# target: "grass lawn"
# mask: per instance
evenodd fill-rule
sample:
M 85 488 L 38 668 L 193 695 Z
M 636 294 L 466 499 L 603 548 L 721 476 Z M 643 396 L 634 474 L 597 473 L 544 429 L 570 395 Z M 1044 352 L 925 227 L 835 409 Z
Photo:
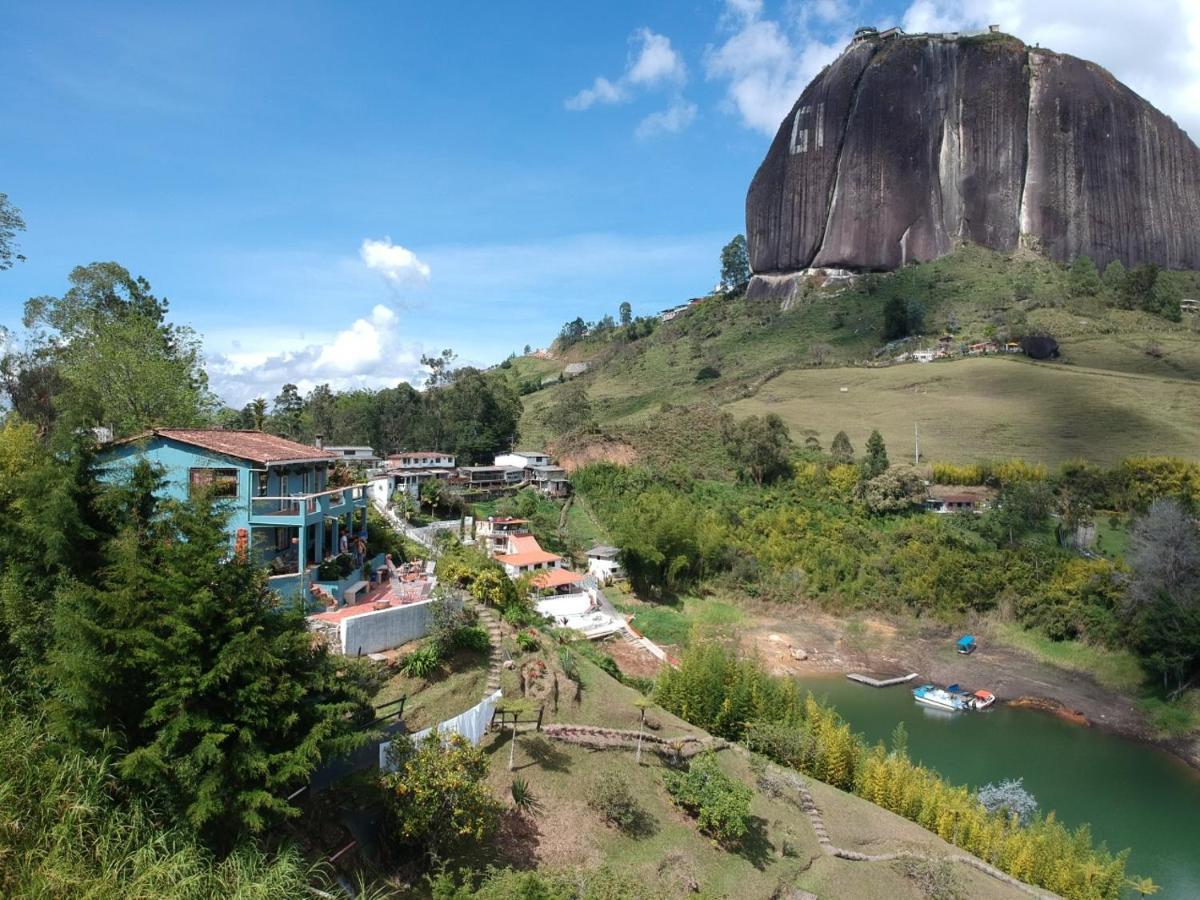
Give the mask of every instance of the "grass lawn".
M 608 544 L 611 539 L 607 530 L 595 515 L 585 498 L 577 494 L 572 500 L 566 516 L 566 528 L 571 544 L 587 549 L 598 544 Z
M 1170 454 L 1194 457 L 1200 444 L 1200 384 L 1080 369 L 1053 363 L 1036 363 L 1021 359 L 992 357 L 874 369 L 792 370 L 767 383 L 756 395 L 726 407 L 738 417 L 776 412 L 796 435 L 815 430 L 826 447 L 838 430 L 844 429 L 860 451 L 873 427 L 880 430 L 895 462 L 911 456 L 914 423 L 919 426 L 923 458 L 959 463 L 1016 457 L 1053 466 L 1077 457 L 1108 466 L 1131 454 Z
M 397 670 L 380 689 L 373 699 L 373 705 L 380 706 L 404 696 L 408 698 L 404 708 L 404 720 L 409 731 L 414 732 L 453 717 L 475 705 L 482 698 L 487 679 L 488 669 L 488 655 L 460 651 L 453 656 L 432 679 L 409 678 Z
M 1109 521 L 1111 513 L 1096 512 L 1095 516 L 1096 538 L 1094 549 L 1103 556 L 1115 560 L 1123 560 L 1128 549 L 1130 534 L 1128 521 L 1119 519 L 1115 525 Z
M 631 594 L 609 590 L 608 595 L 620 612 L 633 614 L 632 626 L 657 644 L 685 647 L 691 642 L 694 629 L 705 637 L 729 636 L 744 619 L 744 613 L 735 604 L 707 597 L 685 597 L 673 605 L 641 601 Z
M 1145 680 L 1145 673 L 1133 653 L 1092 646 L 1078 641 L 1054 641 L 1037 632 L 1024 629 L 1020 625 L 996 622 L 987 627 L 991 636 L 1008 645 L 1029 653 L 1039 660 L 1066 669 L 1091 675 L 1102 685 L 1110 690 L 1136 694 L 1141 690 Z
M 631 751 L 591 751 L 529 733 L 520 734 L 513 749 L 507 733 L 487 737 L 483 745 L 491 760 L 489 780 L 497 796 L 508 804 L 514 776 L 525 780 L 537 803 L 530 816 L 507 815 L 500 836 L 485 850 L 495 863 L 546 868 L 615 866 L 644 884 L 674 897 L 758 897 L 784 896 L 778 891 L 794 886 L 828 896 L 915 900 L 923 896 L 918 887 L 891 863 L 853 863 L 821 854 L 813 828 L 790 790 L 774 796 L 760 790 L 746 754 L 731 749 L 718 752 L 724 773 L 752 787 L 751 831 L 741 847 L 721 848 L 697 830 L 695 821 L 675 807 L 663 784 L 664 763 L 649 753 L 638 766 Z M 953 852 L 949 846 L 924 830 L 864 801 L 818 783 L 810 783 L 836 844 L 877 852 L 895 848 L 916 849 L 941 855 Z M 612 679 L 583 658 L 579 667 L 585 685 L 580 704 L 561 701 L 557 715 L 547 709 L 548 720 L 628 729 L 637 727 L 639 711 L 634 702 L 640 695 Z M 629 836 L 610 826 L 587 804 L 594 784 L 602 774 L 614 774 L 627 785 L 643 811 L 645 827 Z M 966 896 L 985 898 L 1020 897 L 1015 890 L 964 869 L 962 875 Z M 695 734 L 697 730 L 653 705 L 647 713 L 661 737 Z M 549 644 L 539 656 L 552 665 L 558 648 Z M 514 756 L 514 770 L 508 768 L 510 749 Z

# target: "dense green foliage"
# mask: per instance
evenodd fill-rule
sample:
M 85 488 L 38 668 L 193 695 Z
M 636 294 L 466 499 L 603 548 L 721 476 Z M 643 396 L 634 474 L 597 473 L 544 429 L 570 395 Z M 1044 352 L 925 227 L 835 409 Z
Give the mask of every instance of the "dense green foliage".
M 726 294 L 738 294 L 744 292 L 749 283 L 751 274 L 746 240 L 743 234 L 737 234 L 722 249 L 720 256 L 720 289 Z
M 116 751 L 118 771 L 131 785 L 158 796 L 216 844 L 226 844 L 245 832 L 258 832 L 297 812 L 286 799 L 326 759 L 344 754 L 368 740 L 354 725 L 372 719 L 367 693 L 346 674 L 348 668 L 312 642 L 301 609 L 280 609 L 260 567 L 241 556 L 229 557 L 223 514 L 203 497 L 190 504 L 157 503 L 150 492 L 158 486 L 147 464 L 136 466 L 130 498 L 134 512 L 107 547 L 102 572 L 95 585 L 64 585 L 55 608 L 51 674 L 57 730 L 70 742 L 90 752 Z
M 517 871 L 510 869 L 489 869 L 482 873 L 459 872 L 457 877 L 444 870 L 431 880 L 431 900 L 664 900 L 665 895 L 642 879 L 622 874 L 606 865 L 599 868 L 555 871 Z
M 67 429 L 111 427 L 116 436 L 130 435 L 152 425 L 189 426 L 206 422 L 216 409 L 217 401 L 208 389 L 199 339 L 191 329 L 167 322 L 168 301 L 152 295 L 149 283 L 112 261 L 74 268 L 69 277 L 71 288 L 61 297 L 37 297 L 26 301 L 23 320 L 26 332 L 22 350 L 10 350 L 0 362 L 0 385 L 13 409 L 45 431 L 61 419 Z
M 119 776 L 106 761 L 60 745 L 50 737 L 44 722 L 18 711 L 18 702 L 8 694 L 0 695 L 0 894 L 6 897 L 85 898 L 173 898 L 177 900 L 209 900 L 214 897 L 300 897 L 314 884 L 333 891 L 326 873 L 303 861 L 293 848 L 244 844 L 223 858 L 216 858 L 187 827 L 173 826 L 141 797 L 123 795 Z
M 767 487 L 682 479 L 670 483 L 648 469 L 600 464 L 575 472 L 574 485 L 608 525 L 635 587 L 651 595 L 672 594 L 703 579 L 716 578 L 737 593 L 773 600 L 813 599 L 836 611 L 864 608 L 933 615 L 949 622 L 1002 607 L 1056 640 L 1080 639 L 1118 649 L 1135 649 L 1169 687 L 1185 684 L 1200 656 L 1187 637 L 1200 631 L 1178 626 L 1195 609 L 1183 588 L 1174 589 L 1169 602 L 1152 590 L 1143 605 L 1128 605 L 1126 566 L 1119 561 L 1079 558 L 1064 523 L 1094 520 L 1096 509 L 1119 509 L 1138 517 L 1154 496 L 1174 497 L 1187 505 L 1200 495 L 1200 466 L 1171 460 L 1131 459 L 1110 472 L 1071 463 L 1052 478 L 1042 469 L 1008 462 L 987 468 L 990 477 L 1004 478 L 997 503 L 983 515 L 938 516 L 917 511 L 925 487 L 914 472 L 898 466 L 864 482 L 864 469 L 817 458 L 795 462 L 794 476 Z M 1047 516 L 1060 509 L 1058 541 Z
M 368 445 L 384 455 L 406 449 L 438 449 L 456 455 L 460 464 L 490 462 L 493 453 L 512 442 L 522 410 L 518 390 L 502 370 L 484 371 L 471 367 L 453 368 L 453 353 L 430 360 L 441 363 L 422 392 L 405 383 L 378 390 L 363 389 L 335 392 L 327 385 L 319 385 L 302 398 L 295 385 L 284 385 L 267 416 L 261 417 L 252 402 L 240 411 L 226 411 L 221 420 L 228 426 L 251 429 L 260 426 L 283 436 L 311 443 L 319 433 L 328 444 Z
M 435 860 L 464 842 L 481 843 L 497 828 L 500 806 L 487 785 L 488 758 L 482 749 L 473 746 L 459 734 L 443 736 L 433 732 L 418 744 L 403 740 L 392 742 L 394 771 L 382 777 L 393 832 L 402 843 L 417 846 Z
M 696 818 L 700 829 L 723 844 L 732 844 L 741 839 L 748 830 L 753 793 L 750 788 L 722 772 L 714 753 L 708 752 L 693 759 L 684 771 L 666 771 L 663 776 L 665 786 L 677 804 Z
M 794 680 L 768 676 L 756 662 L 737 659 L 732 653 L 712 644 L 691 648 L 677 669 L 664 669 L 655 694 L 662 707 L 709 731 L 740 742 L 782 764 L 860 796 L 917 823 L 1018 878 L 1070 898 L 1118 898 L 1125 881 L 1125 856 L 1095 847 L 1087 827 L 1071 832 L 1049 815 L 1024 825 L 1000 811 L 990 814 L 972 792 L 946 783 L 937 773 L 911 762 L 901 745 L 889 751 L 882 744 L 871 747 L 830 709 L 822 706 L 809 694 L 802 696 Z

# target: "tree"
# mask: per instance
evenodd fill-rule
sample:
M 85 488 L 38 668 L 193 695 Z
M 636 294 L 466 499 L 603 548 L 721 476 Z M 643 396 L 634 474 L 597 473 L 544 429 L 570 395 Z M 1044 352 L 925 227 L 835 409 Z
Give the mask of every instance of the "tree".
M 1176 501 L 1161 499 L 1152 503 L 1148 511 L 1134 526 L 1128 560 L 1133 573 L 1127 596 L 1127 613 L 1135 646 L 1149 670 L 1162 679 L 1163 687 L 1181 689 L 1200 673 L 1200 531 L 1188 511 Z
M 738 294 L 744 292 L 749 283 L 751 275 L 746 241 L 744 235 L 738 234 L 729 241 L 722 249 L 720 257 L 721 266 L 720 289 L 724 294 Z
M 1136 892 L 1143 898 L 1156 894 L 1161 890 L 1161 886 L 1157 884 L 1149 877 L 1141 877 L 1143 878 L 1130 879 L 1126 882 L 1129 887 Z
M 838 464 L 852 464 L 854 460 L 854 449 L 845 431 L 839 431 L 834 437 L 830 447 L 830 453 L 834 462 Z
M 1120 298 L 1121 306 L 1128 309 L 1150 309 L 1153 304 L 1153 291 L 1159 276 L 1159 267 L 1152 263 L 1142 263 L 1129 270 L 1122 283 L 1120 290 Z
M 429 506 L 431 515 L 435 514 L 438 507 L 443 503 L 445 491 L 442 481 L 436 478 L 430 478 L 420 484 L 418 491 L 420 501 Z
M 891 296 L 885 303 L 882 314 L 882 336 L 885 341 L 890 341 L 902 338 L 909 334 L 908 321 L 908 311 L 906 302 L 900 296 Z
M 261 431 L 265 430 L 266 420 L 267 401 L 265 397 L 259 396 L 254 399 L 249 405 L 251 413 L 253 430 Z
M 1089 256 L 1081 255 L 1073 261 L 1069 274 L 1069 291 L 1074 297 L 1095 296 L 1101 290 L 1101 280 L 1094 263 Z
M 927 495 L 927 491 L 924 481 L 919 472 L 909 466 L 897 466 L 883 470 L 880 474 L 861 483 L 860 490 L 864 505 L 873 513 L 901 512 L 912 508 L 922 503 Z
M 557 339 L 557 343 L 560 349 L 565 350 L 582 340 L 587 334 L 588 330 L 587 325 L 581 317 L 576 318 L 564 324 Z
M 450 383 L 455 377 L 454 363 L 458 356 L 451 348 L 445 348 L 437 356 L 422 354 L 421 365 L 429 369 L 429 374 L 424 385 L 428 388 L 438 387 Z
M 557 435 L 581 430 L 594 424 L 593 412 L 586 388 L 581 381 L 571 381 L 559 389 L 557 399 L 546 411 L 545 422 Z
M 368 742 L 372 735 L 358 730 L 374 716 L 357 667 L 335 659 L 311 639 L 301 607 L 281 609 L 258 563 L 230 552 L 223 516 L 211 498 L 199 497 L 188 503 L 156 503 L 144 462 L 127 492 L 140 510 L 110 543 L 98 587 L 79 586 L 66 591 L 56 612 L 53 678 L 59 730 L 84 749 L 110 749 L 118 755 L 118 773 L 135 789 L 162 798 L 215 846 L 226 848 L 242 833 L 262 833 L 281 820 L 299 815 L 286 798 L 324 761 L 337 758 Z
M 865 455 L 863 462 L 863 471 L 866 478 L 870 479 L 880 475 L 887 470 L 890 465 L 884 441 L 878 430 L 873 430 L 870 435 L 866 444 Z
M 487 783 L 489 767 L 487 755 L 458 734 L 443 736 L 434 731 L 418 744 L 402 737 L 392 744 L 392 772 L 380 778 L 386 796 L 392 830 L 403 843 L 420 846 L 435 862 L 458 844 L 483 845 L 497 827 L 501 810 Z
M 787 473 L 789 468 L 788 455 L 792 446 L 786 425 L 777 414 L 769 414 L 763 417 L 751 416 L 736 422 L 731 415 L 722 418 L 722 434 L 725 445 L 741 476 L 760 486 Z
M 1147 311 L 1153 312 L 1177 323 L 1182 318 L 1181 303 L 1183 296 L 1182 290 L 1171 275 L 1162 273 L 1156 278 L 1147 305 Z
M 983 807 L 990 813 L 1002 812 L 1007 816 L 1016 816 L 1020 824 L 1027 825 L 1034 819 L 1038 810 L 1038 801 L 1024 786 L 1022 777 L 989 784 L 979 789 L 976 796 Z
M 623 301 L 619 307 L 619 320 L 621 326 L 627 328 L 632 322 L 632 309 L 631 304 L 627 301 Z
M 302 436 L 302 418 L 305 406 L 297 385 L 289 383 L 283 386 L 280 392 L 274 399 L 269 425 L 271 431 L 280 436 L 299 441 Z
M 33 359 L 54 364 L 62 388 L 53 399 L 54 410 L 70 429 L 112 426 L 117 437 L 131 434 L 154 425 L 190 426 L 209 422 L 217 407 L 203 368 L 200 342 L 192 330 L 167 322 L 168 302 L 153 295 L 146 279 L 133 277 L 125 268 L 110 262 L 75 268 L 69 276 L 71 287 L 62 297 L 37 297 L 26 301 L 23 322 L 29 333 L 27 351 Z
M 336 401 L 335 396 L 329 384 L 323 383 L 311 390 L 306 398 L 302 428 L 302 432 L 306 440 L 314 440 L 318 434 L 333 442 L 349 436 L 336 434 Z
M 1102 279 L 1105 288 L 1114 292 L 1119 292 L 1124 282 L 1126 275 L 1126 269 L 1120 260 L 1113 259 L 1105 268 Z
M 924 329 L 925 307 L 919 300 L 913 299 L 909 299 L 905 305 L 905 310 L 907 334 L 913 335 L 922 333 Z
M 1001 489 L 990 517 L 1007 537 L 1010 544 L 1015 542 L 1017 538 L 1041 525 L 1049 514 L 1053 505 L 1053 494 L 1048 484 L 1040 480 L 1019 480 L 1007 484 Z
M 18 252 L 15 240 L 17 232 L 24 231 L 26 226 L 19 209 L 12 205 L 5 193 L 0 192 L 0 271 L 10 269 L 15 261 L 24 261 L 25 257 Z
M 833 352 L 832 346 L 827 343 L 821 342 L 817 342 L 810 346 L 810 359 L 813 365 L 819 367 L 823 366 L 831 356 Z

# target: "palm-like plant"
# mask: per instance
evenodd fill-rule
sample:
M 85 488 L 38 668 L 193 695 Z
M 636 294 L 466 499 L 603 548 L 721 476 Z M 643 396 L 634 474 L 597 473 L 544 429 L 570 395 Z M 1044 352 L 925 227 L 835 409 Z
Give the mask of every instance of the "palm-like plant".
M 1149 877 L 1144 877 L 1137 879 L 1128 879 L 1127 884 L 1143 898 L 1156 894 L 1162 887 L 1157 884 Z
M 514 808 L 525 814 L 530 815 L 536 812 L 540 805 L 532 791 L 526 779 L 516 775 L 513 779 L 510 790 Z

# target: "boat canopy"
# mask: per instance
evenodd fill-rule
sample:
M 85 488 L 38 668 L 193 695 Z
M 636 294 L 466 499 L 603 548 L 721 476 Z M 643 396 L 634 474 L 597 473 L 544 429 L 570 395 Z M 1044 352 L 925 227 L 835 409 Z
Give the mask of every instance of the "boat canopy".
M 975 636 L 967 634 L 961 637 L 957 642 L 957 646 L 960 648 L 966 648 L 975 645 L 976 641 Z

